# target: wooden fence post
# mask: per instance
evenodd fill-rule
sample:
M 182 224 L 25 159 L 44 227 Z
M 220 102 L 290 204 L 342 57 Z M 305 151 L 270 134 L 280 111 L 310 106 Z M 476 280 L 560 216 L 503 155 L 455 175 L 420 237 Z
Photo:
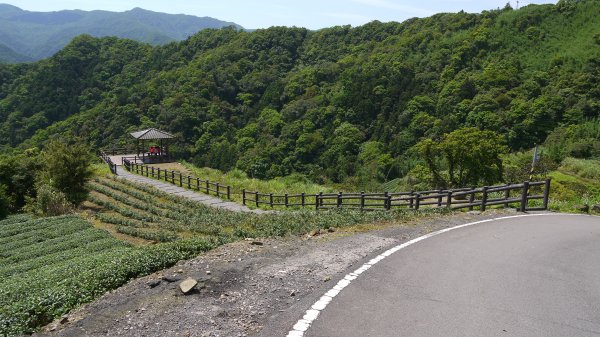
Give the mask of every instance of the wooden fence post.
M 480 209 L 482 212 L 486 210 L 488 195 L 488 187 L 486 186 L 485 185 L 482 189 L 482 198 L 481 205 Z
M 384 199 L 385 197 L 383 205 L 386 210 L 388 209 L 387 203 L 388 199 L 388 192 L 384 192 Z
M 218 181 L 216 184 L 216 194 L 219 198 L 220 196 L 220 184 Z
M 200 191 L 200 179 L 198 178 L 196 178 L 196 187 L 197 191 Z
M 409 195 L 410 195 L 409 203 L 409 207 L 410 209 L 414 208 L 414 191 L 411 190 Z
M 161 169 L 160 168 L 156 169 L 158 170 L 158 180 L 161 180 Z
M 227 199 L 230 200 L 231 198 L 231 187 L 229 186 L 228 185 L 226 189 L 227 191 Z
M 319 198 L 316 200 L 319 200 L 319 207 L 322 207 L 323 205 L 323 192 L 319 192 Z
M 318 210 L 319 208 L 319 203 L 320 205 L 319 198 L 319 194 L 315 194 L 315 209 Z
M 273 208 L 274 207 L 273 202 L 273 193 L 270 193 L 269 196 L 269 203 L 271 208 Z
M 507 183 L 506 186 L 507 189 L 505 190 L 504 195 L 504 199 L 506 200 L 510 199 L 510 189 L 508 188 L 510 185 L 510 183 Z M 507 202 L 505 202 L 504 205 L 505 208 L 507 208 L 509 207 L 509 203 Z
M 549 197 L 550 188 L 551 180 L 552 179 L 548 178 L 545 181 L 544 191 L 543 206 L 544 210 L 546 210 L 548 209 Z
M 188 189 L 191 189 L 191 178 L 188 174 L 187 179 L 187 183 Z
M 288 206 L 288 195 L 287 192 L 284 196 L 284 201 L 286 209 Z
M 175 171 L 171 171 L 171 179 L 172 177 L 171 182 L 173 184 L 175 184 Z
M 259 206 L 259 193 L 260 192 L 256 191 L 255 198 L 256 207 L 258 208 Z
M 150 168 L 153 170 L 151 170 L 152 172 L 152 176 L 154 179 L 155 175 L 155 168 L 154 167 Z
M 391 202 L 392 204 L 391 197 L 392 199 L 391 195 L 388 194 L 387 196 L 386 203 L 386 210 L 390 210 L 391 208 Z
M 205 183 L 206 189 L 206 194 L 210 194 L 209 191 L 209 180 L 207 179 Z
M 180 171 L 179 174 L 179 184 L 181 188 L 183 185 L 182 173 Z
M 446 206 L 447 208 L 451 208 L 452 204 L 452 196 L 453 192 L 452 191 L 448 191 L 447 194 Z
M 305 207 L 305 194 L 303 191 L 301 194 L 301 203 L 302 207 Z
M 471 193 L 469 195 L 469 211 L 472 211 L 473 209 L 473 204 L 475 199 L 476 187 L 472 187 L 471 189 Z
M 443 191 L 444 190 L 440 189 L 438 191 L 438 207 L 441 207 L 442 206 L 442 202 L 443 198 L 441 195 Z
M 337 208 L 342 208 L 342 192 L 338 192 L 337 199 Z
M 415 210 L 419 210 L 420 206 L 420 194 L 418 193 L 416 193 L 415 197 L 415 201 L 414 208 Z
M 526 181 L 523 184 L 522 194 L 521 197 L 521 201 L 520 210 L 521 212 L 525 212 L 527 208 L 528 201 L 529 183 L 530 182 Z
M 246 190 L 244 189 L 242 189 L 243 203 L 244 207 L 246 204 Z
M 364 210 L 365 202 L 365 192 L 363 191 L 361 191 L 360 206 L 361 211 L 363 208 Z

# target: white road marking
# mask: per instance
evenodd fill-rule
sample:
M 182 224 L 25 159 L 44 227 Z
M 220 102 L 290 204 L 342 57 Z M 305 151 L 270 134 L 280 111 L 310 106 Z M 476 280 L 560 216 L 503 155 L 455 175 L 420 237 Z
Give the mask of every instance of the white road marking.
M 348 274 L 343 278 L 331 289 L 307 310 L 302 318 L 293 326 L 292 330 L 288 333 L 287 337 L 303 337 L 305 333 L 313 322 L 316 320 L 319 315 L 334 298 L 357 277 L 377 263 L 396 252 L 423 240 L 454 230 L 479 224 L 489 222 L 508 219 L 526 217 L 546 216 L 550 215 L 557 216 L 590 216 L 592 215 L 578 214 L 542 213 L 538 214 L 525 214 L 489 219 L 464 224 L 430 233 L 406 242 L 389 249 L 375 257 L 353 272 Z

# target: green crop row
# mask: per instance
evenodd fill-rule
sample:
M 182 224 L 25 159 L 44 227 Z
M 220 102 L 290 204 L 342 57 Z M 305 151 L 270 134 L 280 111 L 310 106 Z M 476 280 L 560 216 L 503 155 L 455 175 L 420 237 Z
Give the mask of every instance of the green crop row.
M 146 229 L 142 229 L 138 228 L 123 226 L 119 226 L 116 230 L 120 233 L 141 238 L 147 240 L 161 242 L 171 242 L 175 241 L 179 239 L 179 235 L 175 232 L 163 230 L 150 231 Z

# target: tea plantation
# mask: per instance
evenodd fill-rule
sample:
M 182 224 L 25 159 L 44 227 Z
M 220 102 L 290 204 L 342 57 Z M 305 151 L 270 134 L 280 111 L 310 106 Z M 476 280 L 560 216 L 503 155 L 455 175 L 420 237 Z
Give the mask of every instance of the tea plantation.
M 0 336 L 11 336 L 32 332 L 79 305 L 90 301 L 109 290 L 113 289 L 136 277 L 150 273 L 167 267 L 182 259 L 188 258 L 218 245 L 217 241 L 200 239 L 181 241 L 174 243 L 144 247 L 134 247 L 114 238 L 106 231 L 95 228 L 85 220 L 77 216 L 64 216 L 38 219 L 34 219 L 26 215 L 17 215 L 0 222 Z

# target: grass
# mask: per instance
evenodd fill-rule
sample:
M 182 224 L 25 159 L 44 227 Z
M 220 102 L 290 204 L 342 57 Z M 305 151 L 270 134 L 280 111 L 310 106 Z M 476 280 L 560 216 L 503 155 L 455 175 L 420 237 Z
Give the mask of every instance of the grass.
M 549 174 L 552 179 L 552 183 L 549 206 L 551 210 L 563 212 L 582 212 L 581 207 L 586 205 L 591 208 L 593 205 L 600 204 L 600 161 L 596 160 L 586 160 L 582 159 L 566 158 L 558 169 Z

